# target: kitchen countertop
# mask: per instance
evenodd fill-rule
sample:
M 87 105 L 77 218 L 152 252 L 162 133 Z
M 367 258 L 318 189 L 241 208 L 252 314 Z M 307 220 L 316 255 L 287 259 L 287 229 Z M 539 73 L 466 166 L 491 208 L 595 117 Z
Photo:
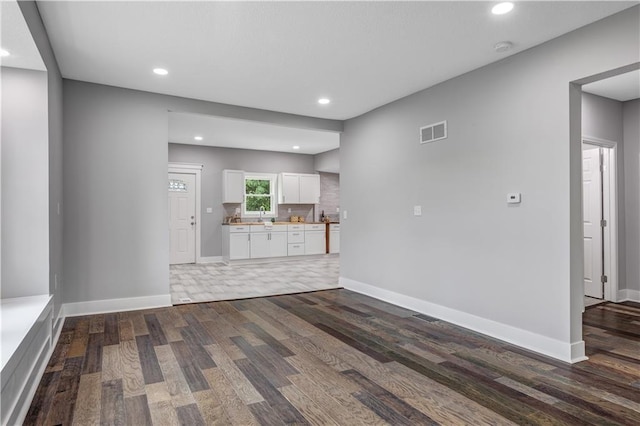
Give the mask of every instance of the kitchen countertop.
M 221 225 L 262 225 L 266 224 L 271 223 L 274 225 L 288 225 L 311 224 L 324 224 L 327 222 L 239 222 L 237 223 L 224 223 Z M 341 222 L 328 222 L 331 224 L 338 224 Z

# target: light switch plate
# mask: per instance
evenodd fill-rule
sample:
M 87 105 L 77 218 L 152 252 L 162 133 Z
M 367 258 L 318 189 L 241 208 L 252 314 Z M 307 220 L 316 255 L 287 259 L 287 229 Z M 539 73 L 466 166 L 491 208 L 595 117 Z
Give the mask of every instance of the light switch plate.
M 507 203 L 510 204 L 519 204 L 521 201 L 521 193 L 517 193 L 515 192 L 513 193 L 508 193 L 507 196 Z
M 421 216 L 422 214 L 421 206 L 417 205 L 418 206 L 414 206 L 413 211 L 414 209 L 414 216 Z
M 348 215 L 347 216 L 347 212 L 345 209 L 343 212 L 343 219 L 347 219 Z
M 213 211 L 214 210 L 210 207 L 208 208 L 206 208 L 206 213 L 212 213 Z

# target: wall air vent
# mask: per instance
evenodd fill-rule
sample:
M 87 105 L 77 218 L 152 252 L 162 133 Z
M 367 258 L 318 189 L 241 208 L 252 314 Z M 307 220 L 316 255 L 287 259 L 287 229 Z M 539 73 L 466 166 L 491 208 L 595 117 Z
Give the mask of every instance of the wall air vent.
M 433 142 L 447 138 L 447 120 L 440 122 L 436 123 L 426 126 L 420 128 L 420 143 L 423 144 Z

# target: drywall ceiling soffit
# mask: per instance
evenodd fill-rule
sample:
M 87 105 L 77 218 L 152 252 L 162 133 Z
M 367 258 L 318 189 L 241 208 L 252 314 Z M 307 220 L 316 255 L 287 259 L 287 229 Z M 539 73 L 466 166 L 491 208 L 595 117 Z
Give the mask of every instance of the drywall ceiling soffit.
M 623 102 L 640 98 L 640 70 L 626 73 L 591 83 L 583 86 L 582 89 L 585 92 L 620 101 Z
M 39 1 L 38 6 L 64 78 L 224 103 L 331 119 L 348 119 L 410 94 L 524 50 L 632 6 L 638 2 L 580 1 L 517 2 L 513 12 L 500 16 L 492 15 L 489 10 L 496 2 L 373 2 L 119 2 Z M 494 44 L 505 39 L 514 42 L 514 49 L 500 55 L 493 50 Z M 171 72 L 167 77 L 156 77 L 150 71 L 155 67 L 165 67 Z M 321 95 L 333 99 L 331 104 L 321 107 L 316 101 Z
M 312 130 L 280 126 L 266 123 L 196 114 L 172 112 L 169 115 L 169 142 L 173 143 L 268 151 L 273 151 L 313 155 L 338 148 L 340 143 L 340 134 L 335 132 Z M 194 140 L 197 135 L 203 140 Z M 296 145 L 300 149 L 292 149 Z
M 2 0 L 0 3 L 0 47 L 11 54 L 5 57 L 0 57 L 0 65 L 4 67 L 18 68 L 42 71 L 46 71 L 46 68 L 18 5 L 16 1 L 12 0 Z

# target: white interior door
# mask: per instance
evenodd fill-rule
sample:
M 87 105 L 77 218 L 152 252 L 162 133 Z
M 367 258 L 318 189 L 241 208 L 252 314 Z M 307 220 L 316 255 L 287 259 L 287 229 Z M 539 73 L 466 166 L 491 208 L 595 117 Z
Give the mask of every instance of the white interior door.
M 601 220 L 602 216 L 602 193 L 600 159 L 600 148 L 590 148 L 583 150 L 583 211 L 584 243 L 584 287 L 586 296 L 603 299 L 603 288 L 601 280 L 603 273 L 603 254 Z
M 196 178 L 194 174 L 169 173 L 168 177 L 169 181 L 169 218 L 170 240 L 170 264 L 195 263 L 196 197 L 196 190 L 195 186 Z

